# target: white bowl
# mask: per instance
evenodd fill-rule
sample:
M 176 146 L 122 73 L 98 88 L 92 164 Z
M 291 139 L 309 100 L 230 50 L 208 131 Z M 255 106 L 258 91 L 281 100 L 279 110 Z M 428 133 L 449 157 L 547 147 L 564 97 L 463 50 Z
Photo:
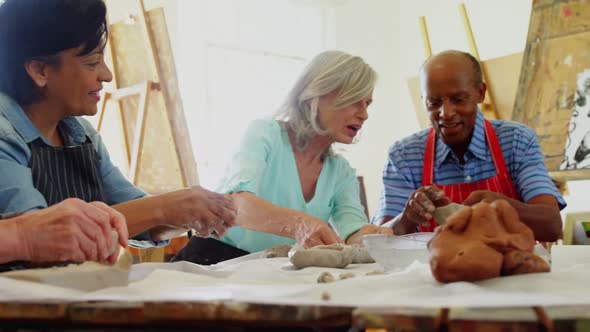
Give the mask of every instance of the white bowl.
M 427 248 L 427 243 L 432 237 L 434 233 L 428 232 L 422 233 L 414 233 L 401 236 L 378 234 L 371 234 L 363 237 L 363 242 L 370 255 L 387 271 L 397 271 L 405 269 L 415 261 L 422 263 L 428 263 L 429 259 L 429 254 Z

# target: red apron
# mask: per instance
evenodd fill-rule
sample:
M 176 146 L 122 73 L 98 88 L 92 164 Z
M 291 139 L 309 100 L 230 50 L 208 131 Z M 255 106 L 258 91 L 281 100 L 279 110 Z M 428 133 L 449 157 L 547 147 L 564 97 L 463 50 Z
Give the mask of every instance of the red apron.
M 479 190 L 487 190 L 504 194 L 510 198 L 521 200 L 516 191 L 505 163 L 502 151 L 495 132 L 489 120 L 485 120 L 485 134 L 496 170 L 497 175 L 477 182 L 467 183 L 461 183 L 446 185 L 436 185 L 440 188 L 443 189 L 447 197 L 453 202 L 461 204 L 472 192 Z M 425 186 L 433 184 L 436 133 L 433 127 L 430 131 L 426 143 L 422 185 Z M 419 226 L 419 231 L 424 232 L 432 232 L 438 224 L 431 218 L 429 227 Z

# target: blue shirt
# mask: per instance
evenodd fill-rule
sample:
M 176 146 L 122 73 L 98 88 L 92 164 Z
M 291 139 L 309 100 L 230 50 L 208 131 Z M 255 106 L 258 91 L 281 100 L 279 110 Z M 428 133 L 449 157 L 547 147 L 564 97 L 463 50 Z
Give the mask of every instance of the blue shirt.
M 17 103 L 9 97 L 1 93 L 0 95 L 0 213 L 25 212 L 46 208 L 47 203 L 44 197 L 33 185 L 30 163 L 31 151 L 28 144 L 38 139 L 46 146 L 53 146 L 51 142 L 40 133 Z M 102 180 L 106 204 L 112 205 L 128 201 L 146 196 L 146 193 L 129 182 L 111 161 L 109 155 L 100 135 L 87 120 L 80 117 L 67 117 L 59 125 L 63 134 L 67 136 L 70 143 L 75 146 L 85 143 L 88 137 L 95 146 L 99 160 L 98 171 Z M 138 247 L 146 247 L 166 244 L 166 241 L 152 243 L 147 232 L 145 232 L 130 240 L 130 245 Z
M 275 205 L 299 211 L 330 223 L 337 234 L 344 239 L 368 223 L 359 195 L 359 186 L 355 171 L 343 157 L 338 155 L 329 155 L 325 158 L 313 198 L 306 203 L 303 195 L 293 149 L 286 129 L 273 119 L 255 120 L 247 130 L 238 152 L 231 161 L 217 191 L 226 193 L 237 192 L 249 192 Z M 250 252 L 260 251 L 278 244 L 293 244 L 296 240 L 271 234 L 253 231 L 238 227 L 231 227 L 222 241 Z
M 543 194 L 553 195 L 558 201 L 561 210 L 565 207 L 566 203 L 549 176 L 544 161 L 544 157 L 537 141 L 535 132 L 524 125 L 516 122 L 499 120 L 490 120 L 498 138 L 508 170 L 517 191 L 524 202 Z M 375 222 L 386 216 L 395 217 L 401 213 L 410 195 L 417 189 L 422 186 L 422 178 L 425 146 L 429 128 L 412 135 L 393 144 L 389 151 L 388 159 L 382 174 L 383 189 L 378 209 L 372 221 Z M 486 141 L 484 129 L 484 117 L 478 109 L 477 116 L 472 138 L 464 157 L 464 166 L 460 163 L 459 159 L 441 139 L 436 140 L 434 168 L 434 183 L 442 185 L 480 181 L 496 175 L 496 169 Z

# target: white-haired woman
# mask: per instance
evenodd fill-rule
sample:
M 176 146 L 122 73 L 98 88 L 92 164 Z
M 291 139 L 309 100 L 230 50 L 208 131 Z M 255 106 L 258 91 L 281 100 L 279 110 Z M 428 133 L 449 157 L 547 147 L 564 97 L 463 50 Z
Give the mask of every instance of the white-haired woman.
M 344 158 L 333 153 L 331 148 L 333 143 L 351 144 L 368 117 L 367 109 L 372 101 L 372 94 L 376 79 L 376 72 L 359 57 L 338 51 L 327 51 L 316 56 L 306 68 L 296 83 L 279 113 L 273 118 L 253 121 L 247 130 L 238 152 L 233 158 L 217 191 L 231 194 L 238 211 L 236 218 L 237 227 L 232 227 L 222 241 L 243 251 L 237 251 L 236 255 L 263 250 L 275 245 L 298 242 L 307 247 L 342 242 L 359 243 L 362 235 L 379 232 L 391 234 L 391 229 L 370 225 L 360 202 L 358 182 L 355 172 Z M 218 262 L 218 258 L 200 259 L 202 252 L 222 252 L 204 243 L 218 240 L 193 238 L 177 259 L 184 259 L 203 264 Z

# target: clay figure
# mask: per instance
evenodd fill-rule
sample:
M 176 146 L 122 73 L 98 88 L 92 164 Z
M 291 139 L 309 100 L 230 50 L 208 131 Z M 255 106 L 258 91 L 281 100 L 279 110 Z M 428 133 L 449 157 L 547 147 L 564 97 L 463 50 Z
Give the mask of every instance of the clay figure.
M 444 225 L 440 226 L 427 246 L 430 253 L 430 265 L 434 278 L 440 282 L 475 281 L 507 275 L 541 272 L 549 272 L 549 266 L 543 259 L 533 254 L 533 248 L 535 243 L 532 230 L 520 221 L 517 211 L 506 200 L 498 200 L 491 203 L 482 202 L 463 208 L 449 217 Z

